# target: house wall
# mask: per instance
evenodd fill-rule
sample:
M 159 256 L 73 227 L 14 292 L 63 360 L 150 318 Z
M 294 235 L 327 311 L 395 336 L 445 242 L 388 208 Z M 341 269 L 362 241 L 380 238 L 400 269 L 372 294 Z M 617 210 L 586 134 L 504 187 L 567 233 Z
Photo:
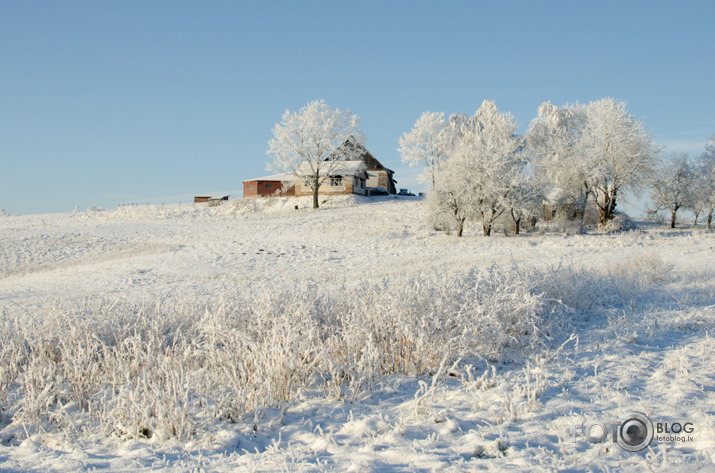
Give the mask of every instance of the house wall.
M 327 179 L 319 186 L 318 193 L 322 195 L 344 195 L 353 193 L 354 187 L 351 183 L 347 183 L 345 178 L 341 186 L 332 186 L 329 178 Z M 313 194 L 312 188 L 303 184 L 296 184 L 295 189 L 295 196 L 308 196 Z
M 290 196 L 294 195 L 294 187 L 285 188 L 282 182 L 278 181 L 248 181 L 244 183 L 244 190 L 243 197 L 246 198 L 284 196 Z
M 257 196 L 257 181 L 249 181 L 243 183 L 244 187 L 243 192 L 243 198 L 256 198 Z
M 390 184 L 388 171 L 384 170 L 367 170 L 368 177 L 367 184 L 367 188 L 383 187 L 390 192 L 392 187 Z

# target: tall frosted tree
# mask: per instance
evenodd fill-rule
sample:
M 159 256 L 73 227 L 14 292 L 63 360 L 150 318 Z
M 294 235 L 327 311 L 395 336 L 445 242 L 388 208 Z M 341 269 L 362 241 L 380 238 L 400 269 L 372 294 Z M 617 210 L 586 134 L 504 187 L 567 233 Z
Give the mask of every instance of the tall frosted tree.
M 507 197 L 513 186 L 523 172 L 524 162 L 518 155 L 523 146 L 523 138 L 517 134 L 518 125 L 511 115 L 499 112 L 494 101 L 485 100 L 475 114 L 467 120 L 462 120 L 457 141 L 447 159 L 439 164 L 434 195 L 442 201 L 445 214 L 453 213 L 457 227 L 457 234 L 460 235 L 465 221 L 470 218 L 481 220 L 484 235 L 490 237 L 494 221 L 508 208 Z
M 452 144 L 443 113 L 431 112 L 427 111 L 420 116 L 411 130 L 400 137 L 398 151 L 401 156 L 402 162 L 411 166 L 424 165 L 425 171 L 424 180 L 431 182 L 434 189 L 435 183 L 435 171 L 439 163 L 447 157 L 449 148 Z
M 635 118 L 627 111 L 625 102 L 610 98 L 606 98 L 584 105 L 567 105 L 560 108 L 547 103 L 540 105 L 539 116 L 532 122 L 529 133 L 530 148 L 535 156 L 535 166 L 543 181 L 553 186 L 550 200 L 565 200 L 578 205 L 583 212 L 590 196 L 598 208 L 600 224 L 604 225 L 614 217 L 618 200 L 626 190 L 638 192 L 647 181 L 659 150 L 643 123 Z
M 319 208 L 318 191 L 320 186 L 340 165 L 340 161 L 349 160 L 350 156 L 334 152 L 340 145 L 352 136 L 356 143 L 361 143 L 365 140 L 359 128 L 360 119 L 357 115 L 328 106 L 323 100 L 316 100 L 308 103 L 297 112 L 285 111 L 280 122 L 275 125 L 267 154 L 273 158 L 267 168 L 277 171 L 292 173 L 297 179 L 310 187 L 313 194 L 313 208 Z
M 528 149 L 536 179 L 547 201 L 556 206 L 571 206 L 584 216 L 591 190 L 588 180 L 588 166 L 581 151 L 580 142 L 586 121 L 586 106 L 577 104 L 558 107 L 548 102 L 539 105 L 536 118 L 531 122 L 527 136 Z
M 581 135 L 580 144 L 588 168 L 587 178 L 599 212 L 600 224 L 604 225 L 614 217 L 617 201 L 623 191 L 629 190 L 636 193 L 646 184 L 656 162 L 656 156 L 659 151 L 652 136 L 646 130 L 643 123 L 635 118 L 627 111 L 625 102 L 608 98 L 589 103 L 586 109 L 586 126 Z

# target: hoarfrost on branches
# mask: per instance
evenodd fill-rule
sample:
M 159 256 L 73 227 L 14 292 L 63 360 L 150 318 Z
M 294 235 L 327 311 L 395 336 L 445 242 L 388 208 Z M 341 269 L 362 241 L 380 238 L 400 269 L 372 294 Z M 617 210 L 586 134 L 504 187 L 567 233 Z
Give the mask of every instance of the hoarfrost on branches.
M 614 217 L 618 196 L 624 190 L 638 191 L 647 180 L 655 163 L 655 158 L 659 150 L 650 134 L 646 130 L 643 123 L 628 113 L 625 102 L 609 98 L 605 98 L 589 104 L 586 109 L 586 127 L 581 136 L 580 144 L 589 170 L 588 181 L 600 215 L 600 224 L 604 225 Z
M 670 227 L 675 228 L 677 213 L 681 208 L 689 208 L 693 206 L 694 200 L 694 176 L 692 163 L 688 155 L 683 153 L 673 155 L 659 166 L 651 182 L 651 199 L 655 207 L 651 213 L 663 210 L 670 212 L 671 216 Z
M 439 165 L 437 169 L 434 196 L 442 205 L 434 206 L 443 214 L 452 216 L 458 236 L 462 235 L 463 227 L 466 220 L 472 218 L 481 220 L 484 236 L 490 236 L 494 221 L 505 211 L 513 207 L 506 200 L 514 185 L 523 181 L 525 162 L 518 155 L 523 146 L 523 138 L 517 134 L 518 126 L 515 119 L 509 114 L 499 112 L 494 101 L 486 100 L 470 119 L 449 120 L 459 132 L 452 135 L 456 140 L 453 150 L 445 161 Z
M 707 228 L 712 230 L 712 218 L 715 207 L 715 134 L 713 134 L 705 148 L 705 152 L 700 155 L 695 166 L 696 178 L 696 185 L 694 203 L 694 210 L 696 214 L 696 221 L 698 213 L 705 212 L 707 216 Z
M 637 192 L 648 178 L 653 168 L 659 149 L 641 121 L 637 120 L 627 111 L 625 102 L 610 98 L 605 98 L 585 105 L 566 105 L 560 108 L 548 102 L 541 105 L 538 110 L 538 116 L 531 124 L 529 132 L 530 151 L 534 154 L 535 168 L 542 182 L 551 187 L 549 194 L 551 203 L 574 205 L 583 216 L 590 197 L 598 209 L 600 225 L 604 225 L 614 217 L 618 198 L 624 190 Z
M 288 172 L 295 176 L 298 181 L 306 184 L 313 191 L 313 208 L 318 208 L 318 188 L 340 165 L 340 161 L 349 160 L 351 156 L 334 152 L 338 147 L 351 137 L 357 143 L 362 143 L 365 139 L 359 128 L 360 118 L 348 110 L 342 111 L 331 107 L 322 100 L 317 100 L 309 103 L 296 112 L 285 111 L 280 122 L 273 129 L 274 138 L 270 139 L 267 154 L 273 158 L 268 167 L 273 170 L 281 172 Z
M 531 156 L 535 176 L 549 203 L 558 206 L 571 206 L 584 215 L 590 192 L 587 179 L 588 169 L 581 153 L 579 142 L 586 120 L 585 105 L 568 105 L 559 108 L 549 102 L 545 102 L 538 108 L 537 117 L 531 122 L 528 134 L 528 150 Z
M 418 119 L 411 131 L 405 133 L 400 137 L 398 150 L 403 162 L 412 166 L 424 164 L 426 173 L 421 177 L 425 181 L 430 181 L 434 189 L 435 183 L 435 170 L 437 165 L 446 158 L 451 142 L 444 117 L 444 113 L 424 112 Z

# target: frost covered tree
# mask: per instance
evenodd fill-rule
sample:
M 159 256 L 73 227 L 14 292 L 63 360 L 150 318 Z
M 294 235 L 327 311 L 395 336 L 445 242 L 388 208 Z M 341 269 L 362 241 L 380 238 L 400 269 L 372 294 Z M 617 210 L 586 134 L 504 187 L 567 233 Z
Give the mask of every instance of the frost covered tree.
M 433 228 L 437 230 L 442 230 L 449 234 L 454 231 L 458 237 L 462 236 L 466 220 L 471 216 L 470 196 L 464 187 L 460 186 L 460 179 L 454 179 L 451 174 L 456 170 L 453 166 L 436 175 L 436 179 L 434 187 L 428 193 L 427 198 L 427 202 L 429 209 L 430 222 Z M 442 163 L 438 166 L 442 167 Z
M 705 152 L 698 157 L 695 167 L 695 171 L 697 176 L 697 186 L 695 190 L 694 204 L 698 212 L 704 212 L 707 216 L 707 228 L 712 230 L 712 219 L 715 208 L 715 134 L 713 134 L 705 148 Z
M 521 169 L 516 162 L 513 171 L 512 181 L 506 191 L 504 198 L 505 207 L 514 224 L 514 231 L 516 235 L 520 235 L 521 223 L 526 217 L 534 217 L 538 215 L 540 205 L 543 200 L 543 195 L 540 188 L 529 171 L 527 161 L 523 159 Z
M 461 236 L 465 220 L 472 218 L 481 220 L 484 235 L 490 237 L 494 221 L 507 209 L 507 196 L 511 188 L 520 178 L 523 172 L 524 162 L 518 155 L 523 146 L 523 138 L 516 134 L 518 125 L 511 115 L 499 112 L 493 101 L 485 100 L 473 116 L 466 120 L 461 120 L 460 129 L 456 143 L 450 152 L 449 157 L 439 165 L 434 190 L 434 198 L 441 203 L 433 208 L 442 208 L 444 214 L 453 216 L 458 236 Z
M 593 197 L 600 216 L 599 221 L 603 226 L 614 217 L 618 198 L 627 190 L 637 192 L 647 180 L 655 162 L 655 157 L 659 150 L 654 141 L 641 122 L 628 113 L 625 102 L 609 98 L 605 98 L 585 105 L 567 105 L 561 108 L 546 103 L 539 106 L 539 116 L 532 122 L 529 133 L 530 148 L 535 156 L 535 167 L 544 182 L 549 182 L 553 186 L 551 200 L 574 202 L 583 212 L 589 197 Z
M 670 212 L 671 218 L 670 227 L 675 228 L 677 213 L 681 208 L 687 208 L 693 205 L 694 176 L 692 164 L 688 155 L 684 153 L 672 155 L 657 167 L 651 179 L 651 199 L 654 206 L 650 213 L 657 212 L 661 210 Z
M 586 109 L 584 105 L 567 105 L 560 107 L 555 106 L 548 101 L 539 106 L 536 118 L 531 122 L 527 135 L 528 150 L 536 180 L 545 198 L 550 204 L 562 207 L 573 207 L 581 216 L 585 214 L 591 190 L 588 180 L 588 166 L 581 152 L 580 142 L 586 121 Z
M 586 119 L 585 128 L 581 134 L 579 142 L 588 169 L 587 180 L 593 193 L 600 217 L 600 224 L 604 225 L 614 217 L 617 200 L 623 191 L 628 190 L 638 192 L 647 181 L 655 163 L 655 157 L 659 150 L 654 140 L 645 128 L 643 123 L 635 118 L 627 111 L 625 102 L 609 98 L 605 98 L 591 103 L 586 108 Z
M 306 183 L 313 191 L 313 208 L 318 208 L 318 188 L 344 160 L 350 159 L 350 156 L 335 154 L 336 149 L 351 136 L 358 144 L 365 140 L 359 129 L 360 118 L 351 112 L 332 108 L 321 99 L 309 103 L 296 112 L 285 111 L 280 122 L 273 129 L 273 138 L 268 142 L 269 148 L 267 153 L 273 160 L 269 163 L 268 168 L 275 171 L 292 173 L 298 180 Z
M 433 189 L 435 185 L 435 171 L 437 164 L 446 158 L 451 140 L 446 128 L 444 113 L 428 112 L 423 113 L 418 119 L 411 131 L 405 133 L 400 137 L 398 150 L 403 162 L 412 166 L 423 164 L 426 172 L 422 179 L 431 182 Z

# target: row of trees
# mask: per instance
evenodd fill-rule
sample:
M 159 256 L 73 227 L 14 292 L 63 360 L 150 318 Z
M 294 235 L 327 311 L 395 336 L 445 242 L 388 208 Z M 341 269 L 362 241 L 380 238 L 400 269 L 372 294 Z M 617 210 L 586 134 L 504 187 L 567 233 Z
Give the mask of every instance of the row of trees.
M 668 159 L 660 163 L 652 179 L 651 194 L 651 200 L 654 207 L 648 211 L 652 216 L 661 211 L 668 212 L 670 216 L 670 223 L 671 229 L 675 227 L 678 211 L 685 209 L 691 210 L 695 217 L 693 224 L 695 226 L 700 215 L 707 215 L 707 229 L 712 229 L 712 220 L 715 207 L 715 134 L 713 134 L 701 155 L 693 159 L 686 153 L 671 154 Z
M 617 204 L 625 191 L 639 192 L 645 187 L 656 187 L 657 178 L 666 176 L 670 168 L 661 164 L 658 157 L 660 149 L 641 122 L 628 113 L 625 102 L 608 98 L 585 104 L 555 106 L 548 102 L 541 105 L 525 136 L 519 135 L 517 121 L 508 113 L 500 112 L 493 101 L 485 100 L 472 117 L 455 114 L 446 119 L 443 113 L 424 112 L 412 129 L 401 137 L 399 151 L 404 163 L 425 165 L 424 179 L 433 184 L 428 198 L 435 227 L 454 231 L 461 237 L 466 221 L 481 221 L 484 235 L 489 236 L 497 218 L 506 214 L 513 220 L 515 232 L 519 234 L 520 224 L 525 217 L 541 215 L 545 201 L 555 208 L 570 209 L 572 215 L 584 217 L 590 204 L 597 210 L 600 225 L 607 225 L 614 217 Z M 697 193 L 694 185 L 689 195 L 698 194 L 699 209 L 709 208 L 710 221 L 712 212 L 712 180 L 701 179 Z M 705 165 L 700 165 L 698 176 L 706 175 Z M 710 190 L 710 200 L 704 196 Z
M 485 100 L 474 115 L 454 114 L 447 119 L 443 113 L 424 112 L 412 128 L 399 139 L 399 151 L 404 163 L 425 165 L 424 179 L 432 185 L 428 198 L 435 227 L 454 231 L 461 236 L 467 220 L 481 221 L 484 234 L 490 236 L 495 221 L 504 214 L 510 217 L 518 234 L 523 219 L 540 215 L 545 201 L 554 208 L 569 209 L 572 215 L 584 217 L 590 204 L 597 212 L 601 226 L 614 219 L 616 206 L 624 191 L 637 192 L 649 186 L 654 205 L 653 212 L 670 210 L 673 227 L 678 209 L 689 208 L 697 215 L 707 214 L 710 229 L 715 198 L 715 134 L 702 156 L 693 161 L 686 155 L 672 156 L 664 161 L 658 158 L 660 150 L 641 122 L 628 113 L 625 102 L 608 98 L 585 104 L 555 106 L 547 101 L 541 105 L 525 136 L 519 135 L 517 121 L 508 113 L 500 112 L 493 101 Z M 358 143 L 364 139 L 359 127 L 359 117 L 349 112 L 331 108 L 322 101 L 312 101 L 297 112 L 286 111 L 274 129 L 268 152 L 273 159 L 268 168 L 290 173 L 313 189 L 313 207 L 318 207 L 318 190 L 323 181 L 330 176 L 338 162 L 351 157 L 335 155 L 336 149 L 351 136 Z

